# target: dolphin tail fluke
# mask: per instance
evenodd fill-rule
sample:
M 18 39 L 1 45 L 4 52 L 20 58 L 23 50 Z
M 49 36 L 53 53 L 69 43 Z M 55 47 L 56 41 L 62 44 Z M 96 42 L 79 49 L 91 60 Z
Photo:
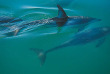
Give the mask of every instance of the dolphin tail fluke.
M 42 66 L 45 62 L 46 58 L 46 55 L 45 51 L 41 50 L 42 49 L 31 48 L 31 50 L 33 50 L 37 55 L 40 61 L 40 65 Z

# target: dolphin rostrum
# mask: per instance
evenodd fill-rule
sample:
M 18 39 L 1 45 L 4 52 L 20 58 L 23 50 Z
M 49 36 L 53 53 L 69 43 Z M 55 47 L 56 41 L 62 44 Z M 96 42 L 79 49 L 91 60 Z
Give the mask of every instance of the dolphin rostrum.
M 58 46 L 45 51 L 41 49 L 31 48 L 31 50 L 35 51 L 37 53 L 39 60 L 40 58 L 41 65 L 43 65 L 45 61 L 47 53 L 54 52 L 52 51 L 59 50 L 65 47 L 79 45 L 83 45 L 88 43 L 99 39 L 99 41 L 97 45 L 95 46 L 98 47 L 104 42 L 105 38 L 105 36 L 109 34 L 110 32 L 110 27 L 106 27 L 108 26 L 104 27 L 99 27 L 91 29 L 87 29 L 79 32 L 73 36 L 73 38 L 68 41 L 67 41 L 64 43 Z

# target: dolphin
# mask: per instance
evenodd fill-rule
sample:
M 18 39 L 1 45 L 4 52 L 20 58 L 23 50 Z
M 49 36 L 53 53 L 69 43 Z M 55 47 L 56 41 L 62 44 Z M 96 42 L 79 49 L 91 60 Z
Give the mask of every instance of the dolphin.
M 18 18 L 6 16 L 0 16 L 0 35 L 8 34 L 9 33 L 13 31 L 16 31 L 16 27 L 14 30 L 14 26 L 18 23 L 24 20 Z
M 28 31 L 30 29 L 32 29 L 36 27 L 42 26 L 49 27 L 58 27 L 58 33 L 62 30 L 63 26 L 72 26 L 74 28 L 78 28 L 79 30 L 80 31 L 84 29 L 85 27 L 86 26 L 91 23 L 98 21 L 100 21 L 100 19 L 92 18 L 92 17 L 78 16 L 67 16 L 67 15 L 63 8 L 59 5 L 57 5 L 58 9 L 58 16 L 52 18 L 40 20 L 32 21 L 28 23 L 23 24 L 18 26 L 18 25 L 15 27 L 19 27 L 14 31 L 11 32 L 16 32 L 12 34 L 17 35 L 20 31 L 24 29 L 25 30 L 27 30 L 28 27 Z
M 62 44 L 58 46 L 45 51 L 41 49 L 31 48 L 31 50 L 35 51 L 37 53 L 39 60 L 40 58 L 41 65 L 43 65 L 45 61 L 46 57 L 47 54 L 56 50 L 59 50 L 65 47 L 71 46 L 82 45 L 92 42 L 96 40 L 99 40 L 98 44 L 95 46 L 98 47 L 103 43 L 104 43 L 105 39 L 105 36 L 109 34 L 110 32 L 110 27 L 106 27 L 108 26 L 104 27 L 100 27 L 89 29 L 84 30 L 79 32 L 72 37 L 72 39 L 69 39 L 71 40 L 65 42 Z
M 1 25 L 1 24 L 6 23 L 10 23 L 22 21 L 22 19 L 17 19 L 14 17 L 4 16 L 0 16 L 0 27 Z M 2 25 L 2 26 L 3 26 L 4 25 Z
M 58 8 L 58 16 L 52 18 L 40 20 L 33 21 L 29 23 L 25 24 L 28 25 L 32 25 L 45 24 L 45 26 L 49 27 L 47 26 L 54 27 L 58 27 L 69 26 L 73 26 L 75 28 L 79 28 L 79 30 L 83 30 L 85 26 L 86 26 L 91 23 L 98 21 L 101 21 L 101 19 L 92 18 L 92 17 L 78 16 L 67 16 L 67 15 L 63 8 L 58 4 L 57 6 Z

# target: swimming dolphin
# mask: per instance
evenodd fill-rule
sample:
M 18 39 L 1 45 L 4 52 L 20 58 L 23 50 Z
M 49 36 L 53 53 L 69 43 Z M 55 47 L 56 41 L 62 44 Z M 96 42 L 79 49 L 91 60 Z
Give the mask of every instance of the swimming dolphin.
M 64 43 L 58 46 L 45 51 L 38 49 L 34 48 L 30 49 L 34 51 L 37 53 L 39 60 L 40 58 L 41 64 L 42 65 L 43 65 L 45 61 L 47 53 L 49 53 L 56 50 L 59 50 L 65 47 L 71 46 L 82 45 L 86 44 L 90 42 L 92 42 L 99 39 L 99 41 L 97 45 L 95 46 L 98 47 L 104 42 L 105 38 L 105 36 L 109 34 L 110 32 L 110 27 L 106 27 L 108 26 L 104 27 L 99 27 L 91 29 L 89 29 L 82 31 L 78 32 L 77 34 L 73 36 L 73 38 L 68 41 L 67 41 Z
M 13 28 L 17 25 L 16 24 L 24 20 L 13 17 L 5 16 L 0 16 L 0 35 L 8 34 L 9 33 L 13 31 L 17 31 L 16 27 L 15 29 Z
M 46 24 L 44 25 L 48 27 L 49 26 L 53 27 L 51 26 L 56 27 L 70 26 L 73 26 L 75 28 L 79 28 L 79 30 L 83 30 L 85 26 L 86 26 L 91 23 L 98 21 L 100 21 L 100 19 L 93 18 L 91 17 L 77 16 L 67 16 L 67 15 L 63 8 L 59 5 L 57 5 L 58 9 L 58 16 L 56 17 L 47 19 L 34 21 L 31 22 L 26 24 L 27 26 L 28 24 L 31 25 L 44 24 Z
M 6 32 L 10 31 L 6 29 L 9 28 L 11 26 L 16 25 L 15 22 L 20 22 L 24 20 L 20 19 L 16 19 L 15 17 L 4 16 L 0 16 L 0 33 L 2 32 L 3 35 L 4 32 L 8 31 Z M 0 35 L 1 35 L 1 34 L 0 34 Z
M 22 21 L 22 19 L 17 19 L 13 17 L 5 16 L 0 16 L 0 27 L 1 25 L 1 24 L 6 23 L 11 23 L 15 22 Z M 3 26 L 4 25 L 2 25 L 2 26 Z
M 32 30 L 32 26 L 34 29 L 36 24 L 36 27 L 43 25 L 43 26 L 50 27 L 58 27 L 58 32 L 62 31 L 61 30 L 61 27 L 66 26 L 73 26 L 73 28 L 79 28 L 79 31 L 84 29 L 85 27 L 86 26 L 91 23 L 93 22 L 100 21 L 100 19 L 93 18 L 89 17 L 79 16 L 67 16 L 67 15 L 63 8 L 59 5 L 57 5 L 58 9 L 58 16 L 53 18 L 46 19 L 33 21 L 28 23 L 23 24 L 19 26 L 15 26 L 19 28 L 14 31 L 15 33 L 12 34 L 17 35 L 18 34 L 20 30 L 27 29 L 28 26 L 28 30 L 30 26 Z

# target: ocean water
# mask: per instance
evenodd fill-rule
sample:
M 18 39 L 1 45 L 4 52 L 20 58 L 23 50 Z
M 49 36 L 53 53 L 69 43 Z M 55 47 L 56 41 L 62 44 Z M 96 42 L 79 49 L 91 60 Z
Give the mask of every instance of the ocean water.
M 0 74 L 110 74 L 110 35 L 106 36 L 106 41 L 101 46 L 97 48 L 95 47 L 98 42 L 99 41 L 94 41 L 85 45 L 73 46 L 62 48 L 62 50 L 54 51 L 48 54 L 46 60 L 45 64 L 42 66 L 40 66 L 40 62 L 35 52 L 31 51 L 30 48 L 37 48 L 45 50 L 47 50 L 54 47 L 59 45 L 67 40 L 71 38 L 71 37 L 74 33 L 70 29 L 65 31 L 62 33 L 57 34 L 53 33 L 58 29 L 54 28 L 51 28 L 47 29 L 41 28 L 43 29 L 36 30 L 29 32 L 27 32 L 21 35 L 13 37 L 4 38 L 0 38 Z M 68 16 L 87 16 L 101 19 L 103 21 L 93 23 L 88 26 L 89 27 L 106 26 L 110 26 L 110 1 L 108 0 L 5 0 L 0 0 L 0 16 L 6 16 L 20 18 L 28 22 L 36 20 L 51 18 L 57 16 L 58 12 L 57 6 L 55 5 L 59 4 L 63 7 Z

